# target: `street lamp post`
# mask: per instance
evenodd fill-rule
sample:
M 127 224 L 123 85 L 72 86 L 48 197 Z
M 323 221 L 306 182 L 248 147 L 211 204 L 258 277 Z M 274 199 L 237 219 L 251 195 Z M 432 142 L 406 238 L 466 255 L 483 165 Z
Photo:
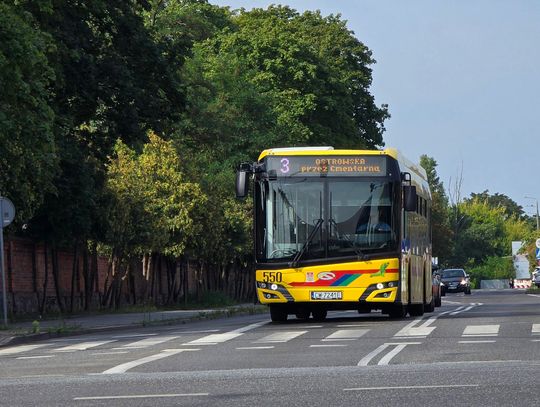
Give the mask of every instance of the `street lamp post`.
M 536 230 L 539 231 L 540 229 L 539 209 L 538 204 L 538 199 L 533 197 L 526 196 L 523 198 L 535 200 L 536 204 Z

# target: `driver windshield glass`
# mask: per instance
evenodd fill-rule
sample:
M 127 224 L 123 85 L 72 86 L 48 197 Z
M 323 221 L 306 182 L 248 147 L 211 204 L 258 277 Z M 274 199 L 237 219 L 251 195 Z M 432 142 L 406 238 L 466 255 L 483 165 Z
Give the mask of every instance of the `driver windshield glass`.
M 392 184 L 384 182 L 348 181 L 329 183 L 329 236 L 328 245 L 330 257 L 336 257 L 354 254 L 354 253 L 394 247 L 396 242 L 395 225 L 391 201 L 391 190 Z
M 396 222 L 392 205 L 392 183 L 379 180 L 375 182 L 364 179 L 328 179 L 288 178 L 264 183 L 265 193 L 260 196 L 264 201 L 260 207 L 264 210 L 265 218 L 263 251 L 259 253 L 269 261 L 290 261 L 300 252 L 301 260 L 334 257 L 358 256 L 379 251 L 387 251 L 396 248 Z

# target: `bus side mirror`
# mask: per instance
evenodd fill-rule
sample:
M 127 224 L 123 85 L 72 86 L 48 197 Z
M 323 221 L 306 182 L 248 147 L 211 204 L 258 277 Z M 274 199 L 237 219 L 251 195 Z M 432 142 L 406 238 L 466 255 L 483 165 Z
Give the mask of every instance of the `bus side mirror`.
M 407 185 L 403 186 L 404 205 L 404 209 L 407 211 L 411 212 L 416 211 L 417 207 L 417 199 L 416 186 Z
M 239 198 L 244 198 L 247 196 L 248 192 L 247 172 L 241 169 L 237 171 L 236 176 L 236 197 Z

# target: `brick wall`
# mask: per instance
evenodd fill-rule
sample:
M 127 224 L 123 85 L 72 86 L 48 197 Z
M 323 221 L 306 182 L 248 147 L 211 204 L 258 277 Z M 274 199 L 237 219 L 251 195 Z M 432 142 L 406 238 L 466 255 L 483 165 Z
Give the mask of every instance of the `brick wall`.
M 6 276 L 6 286 L 10 313 L 20 314 L 37 312 L 39 308 L 39 301 L 43 300 L 46 271 L 45 248 L 43 244 L 35 244 L 30 240 L 14 238 L 4 241 L 4 269 Z M 59 290 L 65 304 L 70 298 L 73 269 L 74 253 L 66 251 L 58 251 Z M 48 275 L 45 302 L 48 312 L 56 307 L 56 296 L 54 280 L 52 272 L 52 259 L 49 251 L 47 258 Z M 93 287 L 94 301 L 98 301 L 103 292 L 103 284 L 108 268 L 108 262 L 106 258 L 98 257 L 98 273 L 97 284 Z M 75 309 L 82 308 L 82 293 L 84 289 L 82 256 L 79 256 L 78 266 L 75 275 Z M 91 256 L 88 262 L 92 262 Z

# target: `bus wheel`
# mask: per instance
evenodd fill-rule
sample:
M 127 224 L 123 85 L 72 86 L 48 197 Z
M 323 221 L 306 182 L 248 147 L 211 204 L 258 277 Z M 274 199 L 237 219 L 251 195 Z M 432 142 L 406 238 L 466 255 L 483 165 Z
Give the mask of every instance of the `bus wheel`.
M 276 305 L 270 305 L 270 316 L 272 321 L 275 322 L 284 322 L 287 320 L 288 314 L 287 310 L 285 307 Z
M 296 312 L 296 318 L 301 320 L 305 320 L 309 319 L 310 315 L 310 311 L 305 309 L 301 309 Z
M 437 307 L 441 307 L 442 303 L 441 296 L 438 296 L 435 302 L 435 306 Z
M 424 312 L 433 312 L 435 309 L 435 301 L 433 295 L 431 301 L 431 302 L 427 304 L 424 305 Z
M 406 308 L 404 305 L 400 304 L 395 304 L 397 305 L 392 305 L 388 310 L 389 317 L 392 318 L 403 318 L 406 316 L 407 312 Z
M 422 316 L 424 313 L 424 305 L 423 303 L 421 304 L 410 304 L 408 307 L 408 311 L 410 316 Z
M 317 309 L 312 311 L 313 319 L 316 321 L 323 321 L 326 319 L 327 315 L 327 310 L 323 309 Z

